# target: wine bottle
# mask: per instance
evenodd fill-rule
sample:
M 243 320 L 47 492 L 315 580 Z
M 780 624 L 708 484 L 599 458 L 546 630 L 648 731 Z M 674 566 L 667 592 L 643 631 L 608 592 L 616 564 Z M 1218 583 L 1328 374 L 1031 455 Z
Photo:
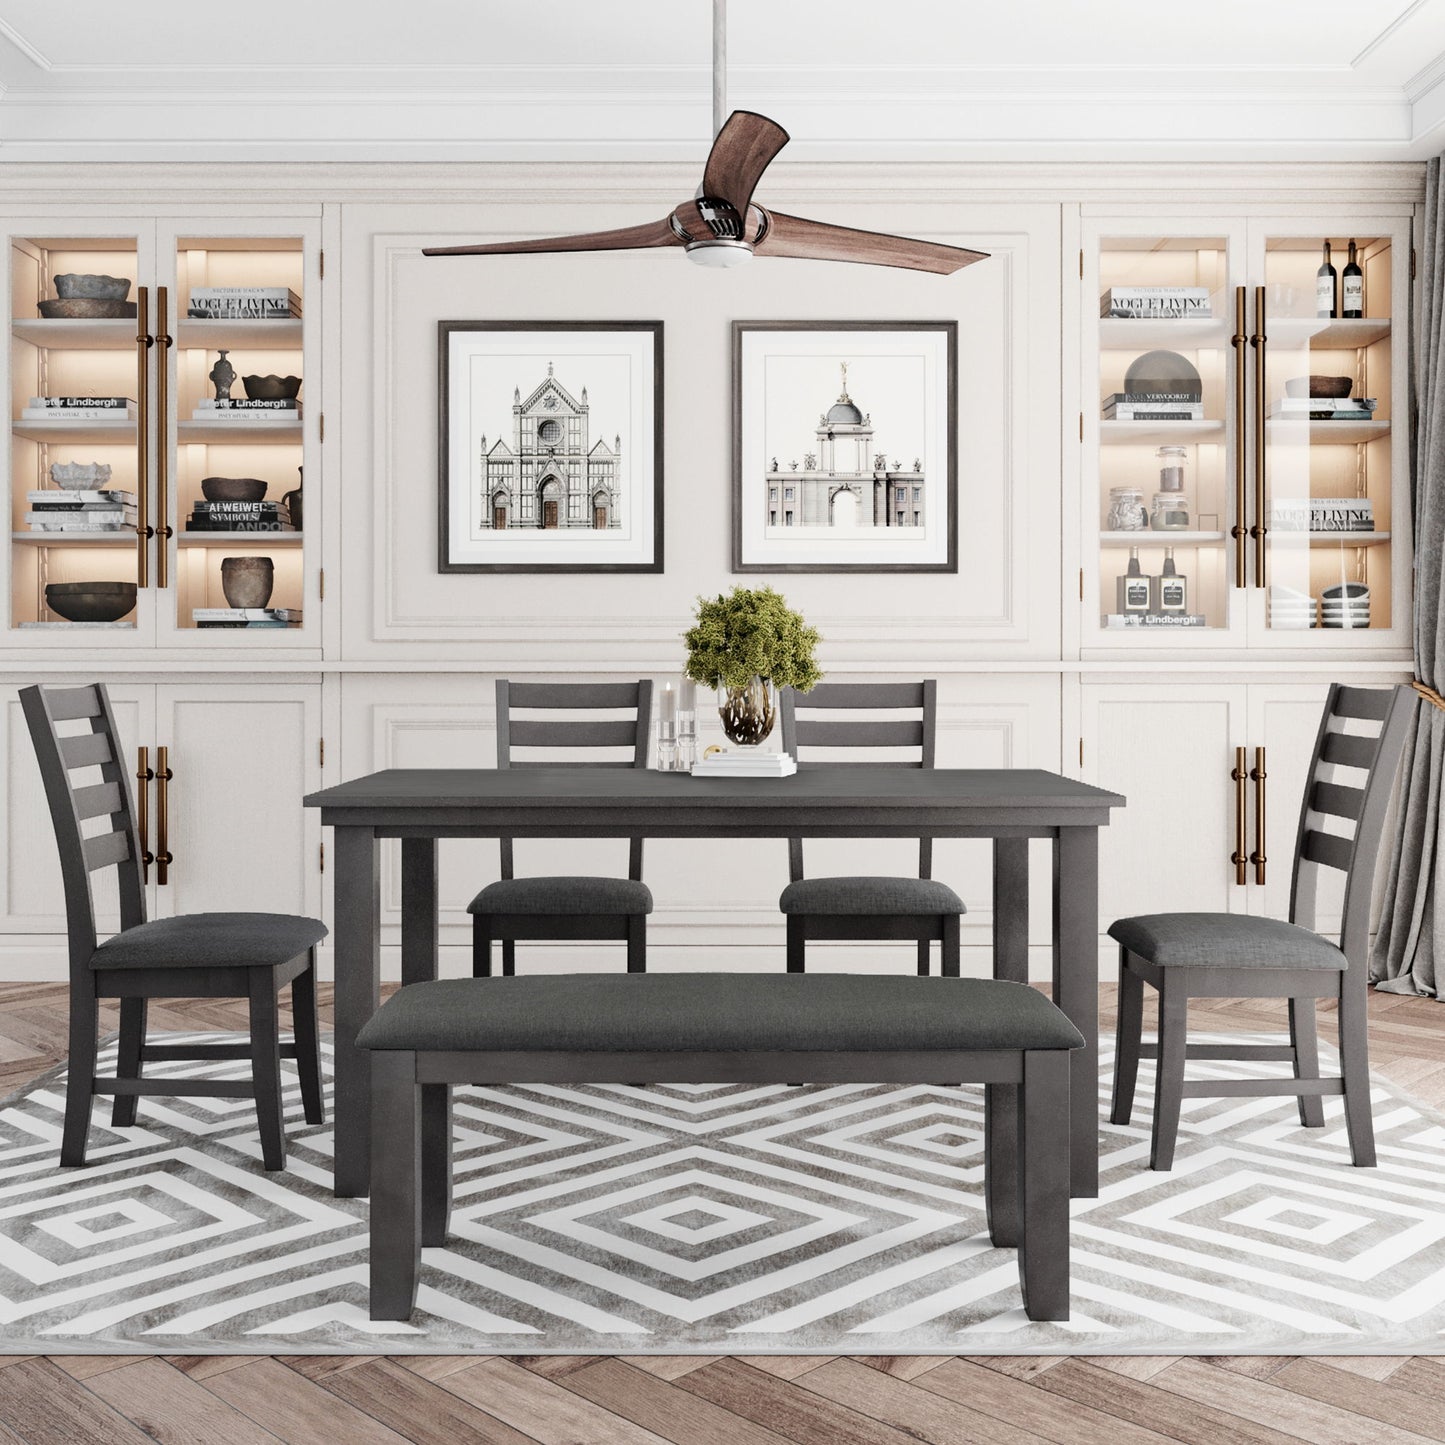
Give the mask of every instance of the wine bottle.
M 1316 316 L 1323 318 L 1333 318 L 1338 316 L 1337 272 L 1331 263 L 1331 244 L 1326 239 L 1323 244 L 1323 262 L 1317 273 L 1317 289 Z
M 1178 573 L 1174 558 L 1174 549 L 1170 546 L 1166 551 L 1161 573 L 1152 579 L 1150 611 L 1165 614 L 1182 614 L 1187 612 L 1187 579 Z
M 1363 318 L 1363 272 L 1357 261 L 1357 251 L 1355 239 L 1349 242 L 1348 261 L 1342 272 L 1341 281 L 1341 316 L 1345 318 Z
M 1126 573 L 1117 579 L 1117 611 L 1122 614 L 1143 614 L 1149 612 L 1151 593 L 1151 578 L 1141 572 L 1138 547 L 1131 547 Z

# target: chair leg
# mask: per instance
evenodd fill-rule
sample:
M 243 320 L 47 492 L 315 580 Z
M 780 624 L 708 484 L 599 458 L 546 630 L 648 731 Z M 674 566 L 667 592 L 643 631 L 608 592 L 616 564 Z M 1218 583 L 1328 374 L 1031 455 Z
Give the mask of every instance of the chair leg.
M 420 1183 L 421 1195 L 421 1239 L 424 1246 L 435 1247 L 444 1245 L 448 1235 L 452 1196 L 453 1140 L 450 1085 L 423 1085 L 420 1090 L 421 1128 Z
M 943 977 L 959 977 L 961 969 L 961 918 L 956 914 L 944 915 L 940 951 L 940 972 Z
M 995 1247 L 1018 1248 L 1020 1228 L 1018 1186 L 1019 1088 L 1012 1084 L 986 1084 L 985 1089 L 985 1138 L 984 1142 L 985 1196 L 989 1236 Z
M 1359 965 L 1352 965 L 1341 973 L 1338 1015 L 1339 1045 L 1341 1059 L 1346 1123 L 1353 1164 L 1357 1167 L 1374 1167 L 1377 1162 L 1371 1106 L 1367 1026 L 1367 993 L 1365 975 Z
M 1315 1001 L 1311 997 L 1291 997 L 1288 1002 L 1294 1077 L 1298 1079 L 1318 1079 L 1320 1075 L 1318 1051 Z M 1299 1095 L 1297 1099 L 1299 1120 L 1303 1127 L 1321 1128 L 1324 1124 L 1323 1099 L 1317 1095 Z
M 628 915 L 627 934 L 627 973 L 646 973 L 646 915 L 642 914 Z
M 472 977 L 485 977 L 491 975 L 491 934 L 489 922 L 484 915 L 473 915 Z
M 146 1034 L 147 1002 L 146 998 L 126 998 L 121 1000 L 120 1030 L 116 1073 L 118 1078 L 139 1079 L 142 1075 L 142 1052 Z M 130 1127 L 136 1124 L 138 1099 L 136 1095 L 117 1095 L 113 1101 L 111 1127 Z
M 805 930 L 803 916 L 796 914 L 788 914 L 786 925 L 786 972 L 800 974 L 805 972 Z
M 63 1167 L 79 1167 L 85 1164 L 96 1072 L 97 1001 L 92 980 L 88 975 L 83 984 L 72 985 L 69 1015 L 69 1051 L 66 1098 L 60 1162 Z
M 270 1172 L 285 1168 L 286 1148 L 282 1113 L 277 986 L 274 968 L 255 967 L 249 971 L 249 1001 L 250 1043 L 253 1085 L 264 1168 Z
M 1110 1123 L 1127 1126 L 1131 1120 L 1141 1049 L 1144 984 L 1143 978 L 1128 967 L 1128 952 L 1121 947 L 1119 953 L 1119 976 L 1113 1097 Z
M 1172 1168 L 1181 1108 L 1186 1056 L 1188 996 L 1182 980 L 1171 978 L 1166 970 L 1159 993 L 1158 1022 L 1158 1044 L 1150 1167 L 1165 1172 Z
M 503 976 L 510 977 L 515 976 L 516 966 L 516 946 L 514 940 L 508 939 L 502 941 L 503 969 Z
M 416 1054 L 402 1051 L 377 1051 L 372 1054 L 372 1132 L 370 1198 L 370 1318 L 374 1320 L 407 1320 L 415 1308 L 421 1245 L 421 1130 L 420 1090 L 416 1082 Z
M 306 1123 L 319 1126 L 325 1122 L 324 1094 L 320 1061 L 316 977 L 316 953 L 314 947 L 308 951 L 308 966 L 306 971 L 293 980 L 291 987 L 292 998 L 293 1032 L 296 1048 L 296 1063 Z
M 1060 1049 L 1024 1052 L 1018 1136 L 1019 1254 L 1019 1272 L 1025 1310 L 1030 1320 L 1059 1321 L 1069 1319 L 1070 1282 L 1069 1053 Z
M 923 977 L 929 976 L 931 971 L 931 940 L 919 940 L 917 946 L 917 962 L 916 971 L 918 976 Z

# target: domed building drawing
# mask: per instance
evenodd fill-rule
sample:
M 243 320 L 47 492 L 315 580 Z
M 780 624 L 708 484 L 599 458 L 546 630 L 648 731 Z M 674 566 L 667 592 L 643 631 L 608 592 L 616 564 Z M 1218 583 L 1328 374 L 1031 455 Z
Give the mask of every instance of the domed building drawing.
M 925 474 L 917 458 L 907 470 L 896 460 L 890 468 L 884 452 L 876 451 L 872 415 L 864 412 L 848 394 L 847 361 L 841 363 L 842 385 L 836 401 L 820 416 L 815 431 L 816 450 L 805 453 L 801 468 L 795 460 L 782 467 L 774 456 L 766 476 L 768 528 L 919 528 L 925 526 Z
M 620 433 L 610 449 L 604 440 L 590 441 L 590 413 L 586 386 L 576 399 L 555 377 L 549 361 L 546 376 L 524 400 L 519 387 L 514 389 L 511 445 L 499 438 L 489 448 L 485 434 L 480 439 L 483 496 L 479 522 L 483 530 L 529 529 L 540 530 L 609 530 L 621 527 L 619 496 L 622 454 Z

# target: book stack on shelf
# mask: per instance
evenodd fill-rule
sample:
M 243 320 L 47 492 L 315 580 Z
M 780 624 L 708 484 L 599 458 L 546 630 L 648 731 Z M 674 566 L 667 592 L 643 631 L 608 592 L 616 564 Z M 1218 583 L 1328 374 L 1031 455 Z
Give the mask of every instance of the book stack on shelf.
M 1105 420 L 1154 422 L 1169 421 L 1204 420 L 1204 413 L 1201 390 L 1196 389 L 1115 392 L 1105 397 L 1102 404 L 1102 416 Z
M 298 398 L 272 399 L 253 399 L 249 398 L 227 399 L 202 398 L 192 414 L 192 421 L 225 423 L 240 422 L 247 425 L 260 424 L 292 424 L 300 420 L 302 413 L 301 404 Z
M 1272 419 L 1281 420 L 1338 421 L 1344 420 L 1370 421 L 1377 406 L 1377 398 L 1354 398 L 1302 397 L 1284 396 L 1271 406 L 1269 414 Z
M 191 516 L 186 520 L 185 529 L 189 532 L 293 532 L 297 530 L 292 522 L 289 510 L 283 503 L 260 501 L 255 502 L 198 500 L 194 502 Z
M 302 620 L 302 609 L 282 608 L 243 608 L 222 607 L 218 608 L 194 608 L 192 614 L 196 628 L 231 628 L 272 629 L 301 626 Z
M 1372 500 L 1368 498 L 1295 497 L 1274 499 L 1271 506 L 1269 527 L 1274 531 L 1308 533 L 1372 533 L 1375 529 Z
M 24 421 L 94 422 L 99 421 L 133 421 L 135 417 L 135 401 L 125 397 L 92 397 L 61 396 L 57 397 L 30 397 L 21 415 Z
M 285 320 L 302 316 L 300 296 L 286 287 L 244 286 L 206 286 L 191 288 L 187 314 L 190 319 L 236 320 Z
M 697 777 L 757 777 L 780 778 L 794 775 L 797 770 L 796 762 L 789 754 L 760 751 L 752 748 L 741 748 L 735 751 L 720 749 L 713 751 L 692 766 L 691 775 Z
M 136 522 L 136 498 L 133 492 L 117 490 L 66 489 L 29 490 L 27 497 L 30 507 L 25 518 L 32 532 L 55 533 L 118 533 L 132 530 Z
M 1211 317 L 1212 313 L 1209 288 L 1194 286 L 1129 286 L 1108 288 L 1100 297 L 1100 318 L 1163 319 L 1194 319 Z

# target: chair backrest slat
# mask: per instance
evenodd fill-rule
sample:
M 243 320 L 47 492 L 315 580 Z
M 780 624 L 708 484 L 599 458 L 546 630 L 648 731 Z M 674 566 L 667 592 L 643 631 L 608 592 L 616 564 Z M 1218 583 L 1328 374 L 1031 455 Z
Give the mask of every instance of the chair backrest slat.
M 804 695 L 785 687 L 781 695 L 782 746 L 802 768 L 822 765 L 826 759 L 804 756 L 805 750 L 867 749 L 902 749 L 917 756 L 884 759 L 826 758 L 828 766 L 933 768 L 936 748 L 937 683 L 932 678 L 916 682 L 862 683 L 820 683 Z M 789 874 L 794 882 L 804 877 L 802 838 L 789 839 Z M 919 878 L 931 877 L 932 840 L 919 839 Z M 915 716 L 886 718 L 872 717 L 840 718 L 836 714 L 849 711 L 870 713 L 907 712 Z
M 1364 769 L 1372 768 L 1377 750 L 1377 739 L 1361 735 L 1331 732 L 1325 738 L 1319 760 L 1328 763 Z
M 74 789 L 73 794 L 77 816 L 83 820 L 105 815 L 122 814 L 125 805 L 120 786 L 115 783 L 100 783 Z
M 1311 830 L 1306 832 L 1302 852 L 1306 860 L 1348 872 L 1354 855 L 1354 841 L 1348 837 Z
M 81 687 L 48 689 L 46 694 L 47 710 L 51 719 L 56 722 L 97 717 L 101 715 L 102 705 L 98 696 L 96 684 Z
M 496 680 L 496 751 L 498 769 L 553 767 L 647 767 L 649 757 L 653 684 L 649 678 L 634 682 L 516 683 L 504 678 Z M 512 751 L 519 748 L 561 750 L 629 749 L 632 757 L 619 760 L 578 760 L 565 757 L 515 758 Z M 616 711 L 631 709 L 631 718 L 516 718 L 516 710 L 581 714 Z M 506 880 L 514 876 L 514 846 L 511 838 L 500 839 L 501 875 Z M 641 880 L 642 838 L 629 839 L 629 878 Z
M 127 860 L 130 856 L 128 838 L 125 832 L 113 832 L 85 838 L 82 843 L 87 869 L 91 871 Z
M 1334 707 L 1334 715 L 1340 717 L 1382 722 L 1388 717 L 1393 700 L 1391 690 L 1387 688 L 1370 688 L 1341 685 L 1338 690 Z
M 1317 780 L 1313 785 L 1310 806 L 1314 812 L 1357 821 L 1362 813 L 1366 795 L 1362 789 Z
M 57 739 L 62 760 L 67 769 L 103 764 L 113 760 L 108 737 L 102 731 L 61 737 Z

